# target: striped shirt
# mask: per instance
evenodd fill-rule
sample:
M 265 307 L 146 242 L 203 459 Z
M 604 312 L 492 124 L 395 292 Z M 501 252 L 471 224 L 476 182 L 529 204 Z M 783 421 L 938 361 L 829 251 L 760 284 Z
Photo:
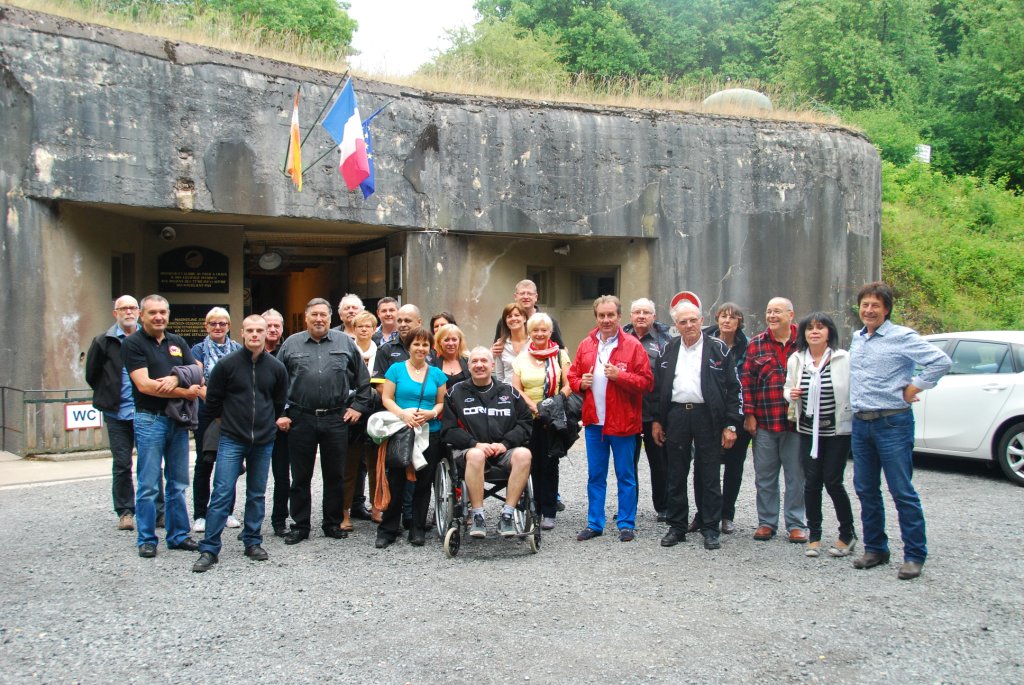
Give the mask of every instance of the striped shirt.
M 836 422 L 835 418 L 836 406 L 834 391 L 831 378 L 831 364 L 827 363 L 820 374 L 821 386 L 819 401 L 819 436 L 832 436 L 836 434 Z M 807 415 L 807 404 L 809 396 L 812 371 L 804 364 L 800 382 L 801 395 L 800 400 L 800 414 L 797 426 L 797 432 L 809 435 L 813 434 L 813 417 Z

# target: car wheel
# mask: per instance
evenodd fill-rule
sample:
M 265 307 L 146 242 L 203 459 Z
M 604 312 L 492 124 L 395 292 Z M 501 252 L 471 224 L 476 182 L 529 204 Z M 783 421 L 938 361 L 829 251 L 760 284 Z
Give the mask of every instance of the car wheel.
M 999 442 L 995 457 L 1000 467 L 1008 479 L 1016 485 L 1024 487 L 1024 421 L 1013 425 L 1005 432 Z

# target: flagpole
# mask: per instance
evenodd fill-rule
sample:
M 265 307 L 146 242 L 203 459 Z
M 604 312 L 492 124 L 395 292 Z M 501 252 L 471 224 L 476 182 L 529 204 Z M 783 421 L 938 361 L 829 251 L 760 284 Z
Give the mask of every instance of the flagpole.
M 304 145 L 308 137 L 319 122 L 321 117 L 327 109 L 331 102 L 334 96 L 342 87 L 349 76 L 350 70 L 347 70 L 341 79 L 325 102 L 322 108 L 318 114 L 314 122 L 301 141 L 300 147 Z
M 302 173 L 303 175 L 310 169 L 315 166 L 318 162 L 322 161 L 325 157 L 333 152 L 337 151 L 337 146 L 330 149 L 322 155 L 316 160 L 312 162 L 303 169 Z M 391 100 L 384 104 L 362 123 L 367 124 L 376 116 L 388 106 L 396 100 Z

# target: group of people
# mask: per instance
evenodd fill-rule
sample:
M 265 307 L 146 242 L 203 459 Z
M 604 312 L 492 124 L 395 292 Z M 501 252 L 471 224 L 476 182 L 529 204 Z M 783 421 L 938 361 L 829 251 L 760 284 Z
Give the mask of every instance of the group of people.
M 852 506 L 844 485 L 845 466 L 852 449 L 856 495 L 860 498 L 864 551 L 853 566 L 867 569 L 890 561 L 880 484 L 883 472 L 896 506 L 905 548 L 899 578 L 917 578 L 927 555 L 923 512 L 912 482 L 913 402 L 949 369 L 949 359 L 910 329 L 892 324 L 893 292 L 881 281 L 866 285 L 857 296 L 862 328 L 855 332 L 849 353 L 840 348 L 837 326 L 827 313 L 815 312 L 796 322 L 792 302 L 777 296 L 766 305 L 766 329 L 748 342 L 739 305 L 721 304 L 707 327 L 697 297 L 678 297 L 671 307 L 673 329 L 657 320 L 655 305 L 647 297 L 632 301 L 626 326 L 618 297 L 601 295 L 593 304 L 595 326 L 570 355 L 556 320 L 537 309 L 537 285 L 524 279 L 497 323 L 493 345 L 469 347 L 451 312 L 440 312 L 424 327 L 419 307 L 383 297 L 373 315 L 355 295 L 345 295 L 337 307 L 341 325 L 331 329 L 331 303 L 316 297 L 305 306 L 305 330 L 283 339 L 283 316 L 272 309 L 243 319 L 240 344 L 229 339 L 229 313 L 217 306 L 206 316 L 207 338 L 192 347 L 167 329 L 171 307 L 161 295 L 117 298 L 113 326 L 94 340 L 86 360 L 95 406 L 104 412 L 114 458 L 113 498 L 121 529 L 136 529 L 139 556 L 156 556 L 158 523 L 165 522 L 167 548 L 201 552 L 192 570 L 204 572 L 218 562 L 224 528 L 238 526 L 246 557 L 267 560 L 261 533 L 269 474 L 274 478 L 272 530 L 291 546 L 310 538 L 311 483 L 318 450 L 323 484 L 321 529 L 328 538 L 347 538 L 355 518 L 377 521 L 375 547 L 387 548 L 407 529 L 409 544 L 424 545 L 435 468 L 448 450 L 465 475 L 473 538 L 488 535 L 483 496 L 486 470 L 499 468 L 507 478 L 506 499 L 495 530 L 502 536 L 514 536 L 513 511 L 530 476 L 542 529 L 553 530 L 560 507 L 559 462 L 568 445 L 550 418 L 554 407 L 582 423 L 587 457 L 587 522 L 575 537 L 582 542 L 604 535 L 609 461 L 614 464 L 617 489 L 616 528 L 620 542 L 635 540 L 641 444 L 650 468 L 652 504 L 667 529 L 660 544 L 671 548 L 698 531 L 707 550 L 721 548 L 721 534 L 735 533 L 735 509 L 748 447 L 752 441 L 758 523 L 753 539 L 771 540 L 780 528 L 780 471 L 786 484 L 781 513 L 787 540 L 805 545 L 806 556 L 819 556 L 822 548 L 822 489 L 830 495 L 840 528 L 827 552 L 838 558 L 852 554 L 857 542 Z M 416 466 L 388 467 L 368 428 L 371 417 L 415 432 Z M 183 493 L 188 485 L 189 428 L 196 432 L 192 526 Z M 242 524 L 233 517 L 236 481 L 245 473 L 246 493 Z M 138 452 L 138 489 L 132 496 L 132 445 Z M 694 514 L 691 519 L 687 483 L 692 461 Z M 572 413 L 573 400 L 582 400 L 577 416 Z

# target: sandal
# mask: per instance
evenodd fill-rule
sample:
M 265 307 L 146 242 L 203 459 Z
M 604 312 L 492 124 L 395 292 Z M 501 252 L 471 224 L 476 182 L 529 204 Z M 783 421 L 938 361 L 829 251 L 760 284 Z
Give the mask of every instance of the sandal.
M 808 543 L 805 549 L 805 556 L 812 558 L 816 558 L 819 557 L 820 551 L 820 541 L 813 541 Z
M 339 527 L 341 531 L 348 532 L 353 532 L 354 528 L 350 521 L 348 522 L 342 522 Z
M 849 543 L 846 543 L 839 538 L 834 545 L 829 548 L 828 552 L 830 556 L 839 558 L 848 556 L 853 553 L 856 546 L 857 539 L 853 538 Z

